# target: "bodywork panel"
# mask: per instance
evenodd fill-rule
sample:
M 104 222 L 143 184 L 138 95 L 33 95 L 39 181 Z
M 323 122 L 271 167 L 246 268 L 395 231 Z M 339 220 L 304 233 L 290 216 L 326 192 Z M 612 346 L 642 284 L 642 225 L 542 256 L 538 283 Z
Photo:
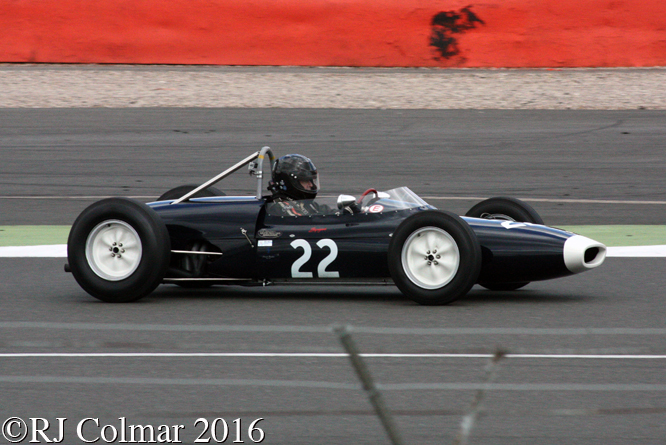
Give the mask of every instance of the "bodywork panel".
M 172 205 L 168 201 L 149 204 L 166 222 L 174 249 L 188 250 L 194 241 L 204 241 L 224 255 L 210 259 L 206 272 L 208 277 L 247 278 L 258 280 L 285 279 L 390 278 L 387 254 L 391 236 L 400 223 L 414 213 L 435 208 L 429 206 L 375 213 L 363 212 L 354 214 L 342 211 L 328 214 L 296 217 L 270 215 L 265 212 L 266 200 L 249 197 L 217 197 L 193 199 L 189 201 Z M 565 240 L 574 235 L 568 232 L 540 225 L 463 217 L 476 234 L 482 249 L 483 261 L 479 282 L 526 282 L 555 278 L 572 274 L 565 266 L 562 252 Z
M 259 240 L 258 259 L 263 275 L 272 278 L 385 278 L 390 276 L 387 263 L 387 253 L 391 234 L 403 220 L 420 209 L 409 209 L 382 213 L 363 213 L 353 214 L 342 212 L 336 215 L 297 217 L 266 216 L 257 236 Z
M 471 226 L 477 236 L 482 249 L 483 261 L 479 282 L 493 283 L 510 282 L 524 282 L 544 280 L 570 275 L 570 271 L 566 268 L 563 257 L 564 242 L 574 234 L 542 225 L 462 217 Z

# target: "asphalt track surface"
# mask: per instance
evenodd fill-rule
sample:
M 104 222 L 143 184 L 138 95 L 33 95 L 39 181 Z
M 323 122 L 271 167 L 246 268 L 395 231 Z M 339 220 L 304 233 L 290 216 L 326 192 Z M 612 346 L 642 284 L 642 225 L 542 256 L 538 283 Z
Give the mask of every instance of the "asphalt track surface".
M 89 416 L 119 427 L 121 416 L 130 424 L 184 426 L 181 441 L 191 444 L 203 428 L 194 424 L 198 418 L 242 419 L 242 439 L 248 444 L 247 425 L 259 417 L 266 443 L 297 444 L 390 443 L 330 326 L 348 324 L 365 359 L 406 444 L 453 443 L 463 414 L 486 379 L 484 369 L 498 347 L 512 354 L 498 362 L 494 384 L 484 395 L 483 412 L 472 428 L 469 443 L 518 444 L 663 444 L 666 437 L 666 319 L 663 258 L 610 258 L 600 269 L 565 279 L 532 284 L 521 291 L 498 293 L 475 288 L 465 299 L 445 307 L 422 307 L 405 300 L 394 287 L 318 287 L 216 288 L 193 291 L 166 285 L 134 305 L 103 304 L 86 295 L 62 268 L 63 259 L 0 258 L 0 398 L 0 418 L 65 418 L 65 443 L 77 443 L 76 424 Z M 205 180 L 265 144 L 279 154 L 298 152 L 311 156 L 321 171 L 325 193 L 359 193 L 369 187 L 385 188 L 406 185 L 438 206 L 462 213 L 480 197 L 507 195 L 529 199 L 548 224 L 664 224 L 666 194 L 663 159 L 666 112 L 512 111 L 419 111 L 147 109 L 135 110 L 0 110 L 1 224 L 70 224 L 80 211 L 99 196 L 156 196 L 172 186 Z M 254 186 L 244 174 L 222 184 L 228 193 L 252 192 Z M 89 421 L 84 432 L 89 440 L 100 433 Z

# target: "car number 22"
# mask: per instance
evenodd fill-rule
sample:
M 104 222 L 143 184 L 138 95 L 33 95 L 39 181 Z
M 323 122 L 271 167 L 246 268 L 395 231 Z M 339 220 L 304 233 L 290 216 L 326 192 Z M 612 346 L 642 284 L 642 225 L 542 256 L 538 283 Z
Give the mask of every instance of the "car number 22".
M 320 278 L 339 278 L 339 271 L 327 271 L 326 268 L 337 258 L 338 252 L 338 248 L 335 242 L 331 239 L 321 239 L 316 244 L 320 249 L 327 248 L 331 251 L 325 258 L 321 260 L 317 267 L 317 276 Z M 298 239 L 291 242 L 290 244 L 294 249 L 303 248 L 303 253 L 293 264 L 291 268 L 291 274 L 293 278 L 313 278 L 313 273 L 301 271 L 300 268 L 310 260 L 312 253 L 312 248 L 307 240 Z

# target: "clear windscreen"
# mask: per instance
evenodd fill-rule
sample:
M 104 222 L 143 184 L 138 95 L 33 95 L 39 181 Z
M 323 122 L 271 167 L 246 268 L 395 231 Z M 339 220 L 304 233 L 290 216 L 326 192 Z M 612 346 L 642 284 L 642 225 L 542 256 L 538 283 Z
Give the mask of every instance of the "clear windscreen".
M 381 191 L 376 194 L 372 192 L 365 196 L 361 204 L 362 212 L 376 213 L 380 212 L 400 210 L 428 206 L 430 205 L 407 187 L 400 187 L 391 190 Z

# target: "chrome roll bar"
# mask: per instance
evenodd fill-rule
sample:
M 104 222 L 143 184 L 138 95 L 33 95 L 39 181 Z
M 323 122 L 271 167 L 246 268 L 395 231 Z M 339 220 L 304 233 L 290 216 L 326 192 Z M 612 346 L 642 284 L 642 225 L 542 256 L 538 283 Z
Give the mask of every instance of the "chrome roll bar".
M 268 155 L 269 161 L 269 172 L 272 169 L 275 158 L 269 146 L 264 146 L 259 153 L 258 158 L 258 162 L 250 164 L 250 174 L 254 174 L 258 178 L 257 189 L 257 199 L 261 199 L 263 192 L 263 170 L 264 166 L 263 164 L 264 160 Z

